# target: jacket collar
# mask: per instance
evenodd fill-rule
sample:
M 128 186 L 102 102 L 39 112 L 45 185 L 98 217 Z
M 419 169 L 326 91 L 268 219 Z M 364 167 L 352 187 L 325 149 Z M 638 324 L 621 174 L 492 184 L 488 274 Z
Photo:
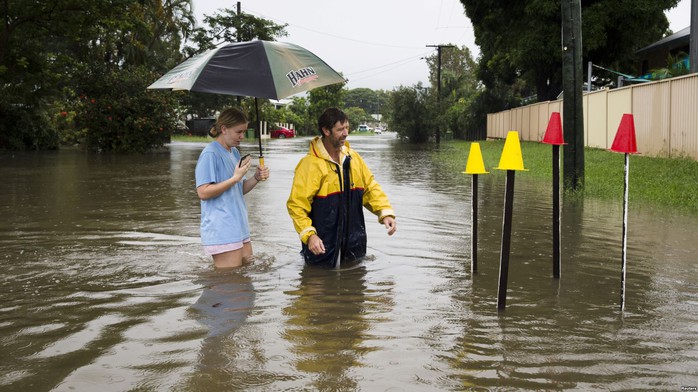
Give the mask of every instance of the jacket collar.
M 326 149 L 324 145 L 320 136 L 315 136 L 317 137 L 313 138 L 310 144 L 308 155 L 310 155 L 327 160 L 328 161 L 333 162 L 333 161 Z M 345 141 L 345 143 L 342 147 L 340 155 L 343 156 L 349 156 L 350 146 L 348 141 Z M 339 161 L 343 161 L 342 157 Z

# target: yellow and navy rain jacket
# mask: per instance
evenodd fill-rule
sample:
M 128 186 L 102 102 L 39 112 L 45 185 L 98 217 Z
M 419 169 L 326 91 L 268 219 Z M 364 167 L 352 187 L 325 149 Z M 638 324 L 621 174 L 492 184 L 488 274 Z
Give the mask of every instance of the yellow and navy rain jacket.
M 332 161 L 319 136 L 311 141 L 308 154 L 299 162 L 296 168 L 291 193 L 287 202 L 287 209 L 302 242 L 302 254 L 307 264 L 316 265 L 333 268 L 340 256 L 342 261 L 353 261 L 366 255 L 366 233 L 362 207 L 366 208 L 377 216 L 381 224 L 385 217 L 395 215 L 386 195 L 361 157 L 356 151 L 352 150 L 347 142 L 342 148 L 339 163 Z M 315 255 L 307 249 L 307 240 L 313 234 L 317 234 L 323 241 L 325 248 L 325 254 Z

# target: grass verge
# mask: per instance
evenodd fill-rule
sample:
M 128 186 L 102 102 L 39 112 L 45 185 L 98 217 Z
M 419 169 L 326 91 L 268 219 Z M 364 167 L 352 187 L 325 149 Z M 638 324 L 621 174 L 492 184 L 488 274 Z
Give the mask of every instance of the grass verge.
M 207 142 L 211 142 L 213 139 L 207 136 L 198 136 L 176 135 L 172 135 L 171 137 L 171 141 L 182 142 L 201 142 L 205 143 Z
M 698 214 L 698 162 L 684 158 L 657 158 L 631 154 L 629 161 L 629 203 L 641 203 L 649 206 L 668 207 L 691 213 Z M 584 148 L 585 168 L 584 189 L 566 196 L 622 200 L 624 176 L 624 154 L 593 148 Z M 521 142 L 521 148 L 524 166 L 528 171 L 517 173 L 517 176 L 552 180 L 552 146 L 537 142 Z M 466 164 L 471 142 L 459 141 L 445 142 L 449 148 L 439 150 L 439 160 L 450 170 L 462 172 Z M 491 170 L 498 165 L 504 145 L 504 140 L 490 140 L 479 142 L 486 168 L 492 175 L 505 177 L 505 171 Z M 560 149 L 561 162 L 564 153 L 563 145 Z M 561 177 L 564 169 L 561 163 Z
M 638 155 L 630 155 L 629 187 L 629 203 L 641 203 L 648 206 L 668 207 L 698 215 L 698 161 L 682 158 L 657 158 Z M 624 154 L 616 153 L 601 149 L 585 148 L 585 184 L 584 189 L 573 194 L 568 193 L 566 197 L 588 197 L 612 200 L 623 200 Z M 552 181 L 552 146 L 536 142 L 521 142 L 521 147 L 524 165 L 528 171 L 517 173 L 517 177 L 525 177 Z M 461 172 L 465 169 L 471 142 L 454 140 L 442 143 L 445 148 L 435 149 L 436 161 L 452 172 Z M 498 165 L 504 145 L 504 140 L 479 141 L 486 169 L 494 176 L 505 177 L 505 172 L 492 169 Z M 173 141 L 184 142 L 210 142 L 212 138 L 204 137 L 176 135 L 171 137 Z M 562 145 L 560 153 L 562 159 L 564 146 Z M 561 163 L 561 177 L 563 168 Z

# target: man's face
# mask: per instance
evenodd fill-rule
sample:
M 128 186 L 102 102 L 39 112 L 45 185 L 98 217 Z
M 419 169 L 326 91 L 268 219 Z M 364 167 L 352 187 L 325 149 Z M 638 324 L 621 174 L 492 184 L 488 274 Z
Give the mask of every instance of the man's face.
M 342 123 L 338 121 L 334 125 L 331 130 L 327 130 L 327 128 L 323 128 L 323 132 L 333 148 L 337 149 L 341 148 L 344 144 L 349 133 L 349 121 Z

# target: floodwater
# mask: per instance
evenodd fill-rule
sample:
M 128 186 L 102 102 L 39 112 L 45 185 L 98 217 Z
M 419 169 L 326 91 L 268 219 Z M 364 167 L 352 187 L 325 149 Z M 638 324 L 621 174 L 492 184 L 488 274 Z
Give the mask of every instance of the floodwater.
M 0 391 L 301 391 L 614 390 L 680 390 L 698 385 L 698 217 L 630 205 L 625 312 L 620 311 L 621 201 L 563 201 L 561 279 L 552 278 L 550 219 L 550 185 L 517 173 L 506 310 L 496 310 L 505 176 L 480 175 L 478 273 L 470 272 L 470 177 L 441 169 L 427 149 L 401 144 L 390 134 L 371 137 L 350 137 L 391 199 L 398 216 L 398 232 L 391 238 L 368 212 L 369 257 L 360 264 L 336 271 L 305 268 L 299 253 L 299 242 L 285 208 L 295 165 L 307 150 L 308 138 L 266 141 L 266 161 L 272 177 L 247 196 L 255 259 L 253 264 L 234 271 L 216 271 L 201 249 L 198 236 L 199 210 L 192 173 L 202 144 L 171 144 L 166 151 L 144 155 L 98 155 L 69 150 L 37 153 L 0 152 L 0 280 Z M 240 149 L 254 153 L 254 143 Z

